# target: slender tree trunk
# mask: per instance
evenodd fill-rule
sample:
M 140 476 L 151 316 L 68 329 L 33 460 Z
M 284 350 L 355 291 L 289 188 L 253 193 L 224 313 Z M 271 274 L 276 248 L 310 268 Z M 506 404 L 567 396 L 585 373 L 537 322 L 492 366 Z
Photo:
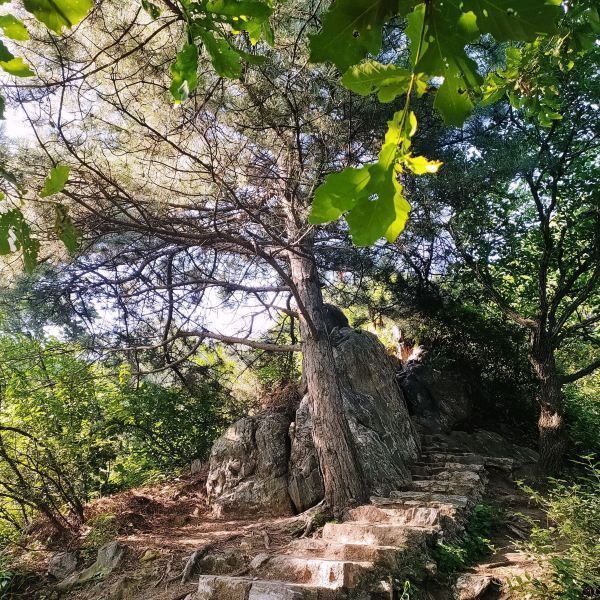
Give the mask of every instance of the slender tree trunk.
M 564 427 L 562 386 L 559 375 L 557 373 L 553 350 L 549 346 L 538 348 L 534 352 L 531 359 L 538 381 L 537 399 L 540 407 L 540 414 L 538 422 L 540 459 L 538 467 L 541 476 L 556 474 L 562 468 L 566 446 L 566 437 Z
M 313 439 L 318 454 L 324 482 L 326 502 L 336 515 L 341 515 L 346 507 L 354 503 L 366 500 L 367 492 L 361 467 L 357 459 L 357 454 L 343 407 L 343 402 L 335 367 L 332 347 L 326 330 L 323 309 L 323 301 L 314 260 L 312 236 L 305 237 L 299 250 L 303 255 L 290 251 L 289 256 L 292 278 L 297 288 L 299 297 L 304 305 L 305 315 L 300 312 L 300 328 L 302 337 L 303 367 L 307 385 L 312 417 Z M 292 223 L 289 229 L 292 239 L 296 238 L 297 228 Z M 312 324 L 312 328 L 307 321 L 307 315 Z

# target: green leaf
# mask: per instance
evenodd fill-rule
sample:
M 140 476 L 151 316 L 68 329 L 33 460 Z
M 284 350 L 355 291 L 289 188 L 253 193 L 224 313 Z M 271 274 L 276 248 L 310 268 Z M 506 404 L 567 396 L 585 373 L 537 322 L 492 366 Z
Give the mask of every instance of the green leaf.
M 7 61 L 0 61 L 0 67 L 6 72 L 14 76 L 21 77 L 30 77 L 34 75 L 34 73 L 28 65 L 24 62 L 22 58 L 18 57 Z
M 343 214 L 352 208 L 370 179 L 368 167 L 358 168 L 349 167 L 340 172 L 332 173 L 326 177 L 324 183 L 317 188 L 312 205 L 309 221 L 314 224 L 326 223 L 337 219 Z
M 557 32 L 557 20 L 562 15 L 561 0 L 466 0 L 461 8 L 465 11 L 473 11 L 477 18 L 477 26 L 482 33 L 490 33 L 498 41 L 508 41 L 512 40 L 531 41 L 540 35 Z
M 90 12 L 93 7 L 93 0 L 23 0 L 24 7 L 51 30 L 59 34 L 62 32 L 63 27 L 70 28 L 78 23 Z
M 23 41 L 29 39 L 29 34 L 23 22 L 16 18 L 12 15 L 8 14 L 9 15 L 0 15 L 0 27 L 4 32 L 5 35 L 10 39 Z
M 175 61 L 171 66 L 172 82 L 170 88 L 171 93 L 177 104 L 187 99 L 192 92 L 197 88 L 198 49 L 195 44 L 187 43 L 177 55 Z
M 70 166 L 58 166 L 51 169 L 50 173 L 46 180 L 44 185 L 40 193 L 40 197 L 47 197 L 58 193 L 62 191 L 68 179 L 70 171 Z
M 407 92 L 411 77 L 410 71 L 391 64 L 385 65 L 375 61 L 371 60 L 350 67 L 343 75 L 342 82 L 344 86 L 360 95 L 365 96 L 377 92 L 380 102 L 390 102 L 397 97 Z
M 478 37 L 475 14 L 471 13 L 463 13 L 448 1 L 433 3 L 425 15 L 425 33 L 422 46 L 421 58 L 416 66 L 416 71 L 425 73 L 430 76 L 446 76 L 447 71 L 452 71 L 460 75 L 463 80 L 465 88 L 475 88 L 482 82 L 475 61 L 468 57 L 464 47 Z M 411 45 L 418 45 L 419 38 L 411 38 Z M 415 11 L 424 9 L 417 7 Z
M 464 81 L 458 73 L 452 71 L 447 73 L 443 83 L 437 92 L 434 103 L 434 107 L 439 110 L 446 125 L 460 127 L 471 113 L 473 109 L 473 104 L 465 88 L 460 88 Z
M 141 3 L 143 8 L 153 19 L 157 19 L 161 13 L 160 9 L 157 5 L 152 2 L 148 0 L 142 0 Z
M 215 70 L 220 76 L 232 79 L 240 78 L 242 70 L 240 54 L 231 46 L 227 40 L 221 37 L 215 37 L 211 31 L 205 30 L 199 30 L 200 36 L 211 59 L 211 62 Z
M 70 253 L 76 252 L 79 246 L 80 233 L 73 223 L 68 213 L 68 208 L 61 204 L 55 204 L 55 230 L 59 239 L 63 242 L 65 246 Z
M 394 241 L 405 226 L 410 206 L 402 194 L 402 186 L 397 180 L 393 165 L 386 170 L 379 162 L 366 167 L 369 171 L 370 177 L 368 183 L 362 191 L 355 205 L 346 216 L 354 244 L 361 246 L 371 245 L 384 236 L 390 241 Z
M 319 33 L 310 35 L 310 61 L 315 62 L 332 62 L 342 71 L 358 63 L 369 54 L 377 54 L 381 47 L 383 24 L 399 11 L 399 0 L 335 0 L 322 18 L 322 28 Z
M 272 13 L 272 8 L 265 2 L 249 0 L 213 0 L 206 3 L 206 10 L 215 14 L 237 17 L 237 18 L 250 17 L 256 18 L 262 20 L 268 19 Z
M 38 240 L 32 238 L 30 228 L 19 209 L 13 209 L 5 213 L 0 214 L 0 255 L 5 255 L 10 253 L 14 250 L 21 250 L 23 257 L 24 267 L 27 272 L 31 272 L 35 268 L 40 245 Z M 11 239 L 13 246 L 11 248 Z
M 15 58 L 14 57 L 14 56 L 8 49 L 0 39 L 0 62 L 6 62 L 10 61 Z

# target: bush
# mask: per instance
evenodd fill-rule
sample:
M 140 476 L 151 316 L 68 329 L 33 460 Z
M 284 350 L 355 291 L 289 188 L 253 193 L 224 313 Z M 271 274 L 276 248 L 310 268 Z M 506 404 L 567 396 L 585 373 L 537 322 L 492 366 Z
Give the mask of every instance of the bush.
M 84 503 L 97 496 L 142 483 L 150 476 L 179 469 L 195 458 L 205 458 L 213 440 L 228 421 L 222 412 L 224 393 L 220 386 L 207 380 L 198 380 L 191 391 L 145 383 L 133 385 L 126 369 L 119 372 L 104 365 L 90 363 L 85 352 L 75 345 L 57 341 L 43 342 L 24 335 L 0 337 L 0 520 L 18 531 L 40 513 L 61 533 L 77 528 L 84 520 Z
M 587 455 L 593 455 L 596 460 L 600 459 L 600 372 L 595 375 L 581 380 L 575 384 L 566 386 L 564 391 L 566 419 L 570 445 L 570 455 L 579 456 L 583 453 Z
M 450 543 L 438 543 L 433 552 L 433 557 L 441 574 L 451 574 L 459 572 L 482 557 L 491 554 L 494 549 L 490 541 L 490 536 L 500 524 L 500 515 L 497 509 L 487 504 L 477 504 L 465 526 L 464 532 L 457 541 Z
M 529 540 L 523 546 L 525 551 L 539 562 L 544 568 L 545 576 L 537 579 L 522 577 L 512 582 L 511 587 L 523 597 L 548 600 L 574 600 L 600 597 L 600 464 L 585 459 L 585 473 L 572 482 L 561 480 L 552 480 L 550 490 L 544 494 L 523 486 L 534 501 L 546 511 L 550 523 L 550 527 L 543 527 L 534 521 Z

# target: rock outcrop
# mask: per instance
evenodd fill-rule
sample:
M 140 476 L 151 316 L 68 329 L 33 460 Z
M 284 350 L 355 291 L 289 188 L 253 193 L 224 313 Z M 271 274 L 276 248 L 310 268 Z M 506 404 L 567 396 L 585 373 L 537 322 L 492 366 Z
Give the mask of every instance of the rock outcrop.
M 214 445 L 209 463 L 208 494 L 218 513 L 231 513 L 243 508 L 246 513 L 256 511 L 283 514 L 289 513 L 291 505 L 298 512 L 306 510 L 320 501 L 324 493 L 317 455 L 312 440 L 309 398 L 304 397 L 292 423 L 284 415 L 276 414 L 245 418 L 234 424 Z M 384 347 L 373 334 L 345 327 L 335 329 L 330 333 L 347 418 L 368 484 L 373 494 L 383 495 L 411 481 L 407 464 L 415 460 L 419 452 L 419 440 L 409 416 L 402 392 L 396 383 L 394 366 Z
M 467 384 L 461 377 L 456 374 L 436 370 L 420 360 L 409 360 L 399 378 L 400 385 L 404 394 L 412 419 L 423 431 L 429 433 L 448 432 L 471 418 L 472 402 Z
M 246 514 L 259 513 L 274 515 L 291 513 L 291 507 L 287 477 L 289 453 L 288 431 L 290 424 L 289 418 L 282 414 L 269 414 L 256 417 L 246 417 L 233 424 L 214 444 L 211 452 L 207 485 L 208 498 L 213 504 L 216 515 L 234 514 L 242 512 Z

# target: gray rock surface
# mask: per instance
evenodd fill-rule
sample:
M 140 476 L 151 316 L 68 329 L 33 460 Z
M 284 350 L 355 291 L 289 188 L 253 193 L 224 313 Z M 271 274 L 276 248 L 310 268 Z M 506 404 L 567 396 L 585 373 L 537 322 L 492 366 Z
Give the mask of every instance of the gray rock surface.
M 55 578 L 55 579 L 62 580 L 76 571 L 78 561 L 76 552 L 59 552 L 52 556 L 49 561 L 47 571 L 48 575 Z
M 268 414 L 255 417 L 246 417 L 233 424 L 213 445 L 209 463 L 209 473 L 207 481 L 207 493 L 216 515 L 260 513 L 274 515 L 289 514 L 292 509 L 288 491 L 287 476 L 289 453 L 288 431 L 290 423 L 289 418 L 282 414 Z
M 471 414 L 472 404 L 468 388 L 466 384 L 458 374 L 438 371 L 418 360 L 407 362 L 404 370 L 399 379 L 411 415 L 415 423 L 425 432 L 447 432 L 463 422 L 468 420 Z
M 118 567 L 122 562 L 126 555 L 128 550 L 127 546 L 117 541 L 112 541 L 99 548 L 96 561 L 90 566 L 78 573 L 74 573 L 59 583 L 56 588 L 63 590 L 71 588 L 85 583 L 95 578 L 101 578 L 105 577 Z
M 288 491 L 295 508 L 298 512 L 302 512 L 315 505 L 324 497 L 324 487 L 316 451 L 312 439 L 312 431 L 309 405 L 307 396 L 304 397 L 297 411 L 295 420 L 290 426 L 291 451 L 290 455 L 288 481 Z
M 293 424 L 283 414 L 272 414 L 242 419 L 230 427 L 216 442 L 211 453 L 207 486 L 208 494 L 217 514 L 253 513 L 286 514 L 293 508 L 299 513 L 317 504 L 323 497 L 324 491 L 317 455 L 312 441 L 311 422 L 308 398 L 304 397 L 297 410 Z M 375 335 L 347 327 L 333 329 L 331 336 L 346 414 L 368 484 L 374 494 L 383 495 L 409 481 L 410 475 L 406 465 L 418 457 L 419 440 L 409 416 L 402 392 L 396 383 L 394 366 L 384 347 Z
M 457 580 L 455 586 L 455 597 L 459 600 L 475 600 L 482 597 L 483 594 L 489 589 L 493 582 L 493 577 L 474 574 L 463 574 Z

